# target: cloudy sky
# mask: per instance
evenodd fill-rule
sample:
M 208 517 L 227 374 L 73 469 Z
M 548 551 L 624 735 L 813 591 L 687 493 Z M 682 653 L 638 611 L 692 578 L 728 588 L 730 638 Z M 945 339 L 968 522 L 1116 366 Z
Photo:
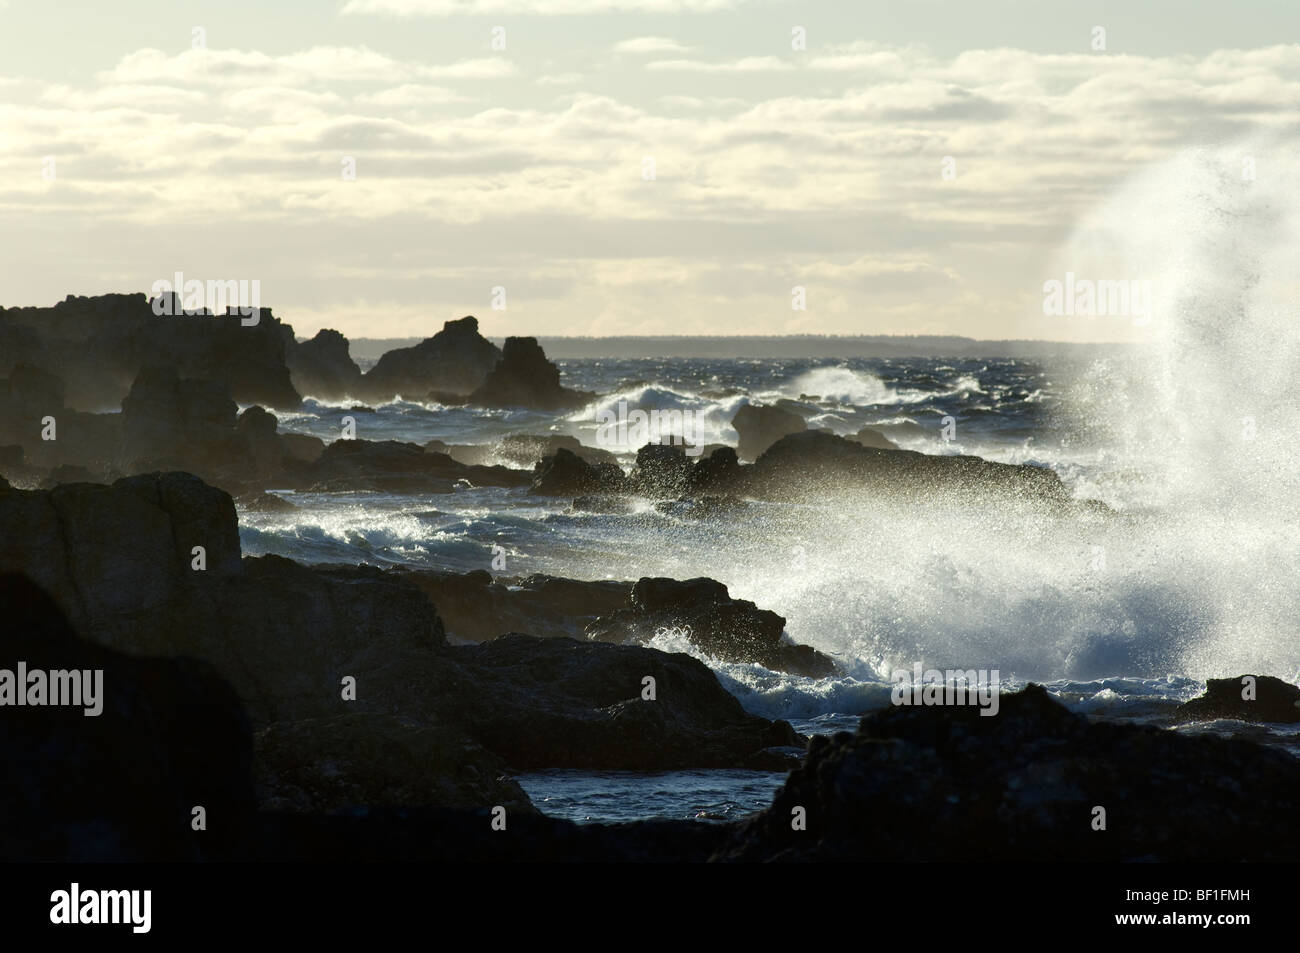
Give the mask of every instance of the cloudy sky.
M 262 300 L 304 335 L 329 325 L 353 337 L 428 335 L 447 318 L 474 312 L 488 334 L 952 333 L 984 338 L 1125 339 L 1131 320 L 1047 318 L 1042 284 L 1072 264 L 1059 254 L 1080 224 L 1135 178 L 1198 147 L 1226 148 L 1262 134 L 1287 143 L 1300 111 L 1300 4 L 1288 2 L 879 2 L 864 0 L 380 0 L 68 3 L 61 0 L 0 0 L 0 304 L 48 305 L 68 294 L 149 289 L 160 277 L 260 280 Z M 793 287 L 806 288 L 806 309 L 792 308 Z M 493 310 L 496 287 L 505 288 L 505 309 Z

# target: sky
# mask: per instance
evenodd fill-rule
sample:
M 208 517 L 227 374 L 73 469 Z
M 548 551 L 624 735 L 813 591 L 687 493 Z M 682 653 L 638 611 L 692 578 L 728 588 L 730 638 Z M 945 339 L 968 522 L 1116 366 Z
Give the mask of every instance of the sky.
M 1116 199 L 1199 148 L 1235 155 L 1260 138 L 1291 152 L 1300 106 L 1300 5 L 1293 2 L 876 2 L 872 0 L 364 0 L 250 2 L 0 0 L 0 305 L 49 305 L 69 294 L 146 291 L 180 271 L 187 279 L 258 282 L 260 301 L 304 336 L 330 326 L 352 337 L 428 336 L 448 319 L 475 313 L 486 335 L 956 334 L 979 338 L 1125 341 L 1143 333 L 1133 315 L 1045 314 L 1047 280 L 1145 280 L 1140 267 L 1112 257 L 1100 274 L 1072 255 L 1084 223 L 1107 217 L 1106 234 L 1127 226 Z

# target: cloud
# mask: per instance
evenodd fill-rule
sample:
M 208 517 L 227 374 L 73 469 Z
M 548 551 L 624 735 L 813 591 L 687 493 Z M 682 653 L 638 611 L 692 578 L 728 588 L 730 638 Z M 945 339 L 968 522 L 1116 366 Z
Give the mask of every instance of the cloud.
M 244 87 L 327 85 L 358 83 L 392 84 L 396 80 L 506 77 L 517 71 L 512 61 L 497 56 L 440 64 L 426 64 L 401 61 L 363 47 L 315 47 L 304 51 L 276 56 L 255 51 L 198 49 L 170 55 L 156 49 L 144 49 L 124 56 L 113 69 L 99 73 L 98 79 L 102 85 Z
M 370 106 L 420 107 L 433 105 L 472 102 L 472 98 L 463 95 L 445 87 L 433 86 L 422 84 L 404 84 L 372 93 L 359 94 L 354 98 L 357 103 Z
M 668 60 L 653 61 L 647 64 L 646 68 L 652 70 L 669 71 L 725 73 L 730 72 L 784 72 L 795 68 L 790 62 L 771 56 L 755 56 L 728 61 Z
M 540 61 L 550 73 L 505 56 L 429 62 L 358 46 L 318 47 L 274 55 L 252 50 L 134 51 L 87 83 L 9 84 L 0 103 L 0 208 L 10 237 L 0 248 L 23 287 L 67 258 L 68 233 L 97 249 L 96 274 L 170 273 L 169 262 L 246 255 L 247 269 L 286 274 L 285 302 L 317 310 L 356 300 L 363 276 L 401 288 L 394 314 L 466 313 L 455 301 L 472 283 L 431 290 L 419 282 L 457 273 L 555 292 L 576 274 L 575 291 L 557 299 L 511 295 L 514 329 L 650 328 L 665 306 L 654 290 L 671 279 L 674 311 L 709 314 L 717 332 L 790 328 L 789 286 L 807 283 L 817 331 L 853 330 L 869 311 L 873 330 L 978 329 L 1010 336 L 1028 293 L 1018 283 L 1110 189 L 1143 166 L 1213 139 L 1262 129 L 1292 151 L 1300 124 L 1300 45 L 1216 52 L 1203 56 L 1052 55 L 1013 49 L 970 50 L 953 56 L 849 42 L 814 56 L 652 59 L 653 83 L 637 72 L 576 72 L 577 59 Z M 1260 151 L 1256 189 L 1266 191 L 1275 165 Z M 40 176 L 43 156 L 57 158 L 57 181 Z M 356 159 L 355 182 L 339 174 L 343 155 Z M 179 220 L 205 222 L 203 229 L 163 228 Z M 943 177 L 944 157 L 954 159 L 956 178 Z M 423 311 L 414 302 L 443 293 Z
M 617 53 L 630 53 L 634 54 L 688 52 L 689 48 L 670 38 L 654 36 L 646 36 L 624 40 L 614 45 L 613 51 Z
M 749 0 L 349 0 L 341 10 L 341 14 L 383 14 L 397 16 L 545 15 L 582 15 L 632 12 L 663 14 L 708 13 L 736 8 Z

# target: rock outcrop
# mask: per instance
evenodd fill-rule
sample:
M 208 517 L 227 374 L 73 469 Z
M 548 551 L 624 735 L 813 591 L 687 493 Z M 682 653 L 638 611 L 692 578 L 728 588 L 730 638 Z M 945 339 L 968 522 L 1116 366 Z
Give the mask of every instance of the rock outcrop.
M 70 408 L 83 411 L 100 411 L 118 406 L 141 370 L 149 366 L 169 366 L 182 378 L 222 381 L 237 402 L 289 409 L 300 405 L 301 397 L 292 385 L 286 360 L 285 327 L 266 307 L 247 317 L 233 311 L 216 315 L 203 310 L 158 316 L 144 294 L 112 294 L 93 297 L 72 296 L 50 308 L 0 308 L 0 367 L 0 374 L 9 374 L 16 363 L 34 363 L 66 383 L 66 399 Z
M 550 496 L 580 496 L 590 494 L 616 494 L 628 492 L 628 482 L 623 470 L 616 464 L 591 464 L 571 451 L 562 448 L 535 464 L 531 485 L 531 492 L 539 495 Z
M 286 342 L 286 359 L 295 389 L 304 396 L 327 400 L 342 400 L 362 392 L 362 377 L 360 369 L 351 356 L 348 339 L 338 331 L 331 329 L 321 329 L 312 339 L 302 342 L 292 341 L 292 329 L 288 328 L 290 340 Z
M 1236 678 L 1208 679 L 1205 694 L 1184 704 L 1177 709 L 1176 716 L 1179 720 L 1233 719 L 1250 722 L 1291 724 L 1300 722 L 1300 687 L 1272 676 L 1240 676 Z
M 447 454 L 428 451 L 418 445 L 392 441 L 337 440 L 327 446 L 314 463 L 296 476 L 294 486 L 319 492 L 342 490 L 370 490 L 401 493 L 451 493 L 457 485 L 510 487 L 530 485 L 531 477 L 526 471 L 497 466 L 471 466 L 460 463 Z
M 22 573 L 0 573 L 0 601 L 6 620 L 0 631 L 0 667 L 13 679 L 21 663 L 28 674 L 48 675 L 44 691 L 53 692 L 57 673 L 74 673 L 77 705 L 51 705 L 54 695 L 44 695 L 45 704 L 16 707 L 11 696 L 0 710 L 0 756 L 5 766 L 5 782 L 0 788 L 0 860 L 33 862 L 164 861 L 231 858 L 243 846 L 255 801 L 251 777 L 252 750 L 249 723 L 233 690 L 206 664 L 187 659 L 139 658 L 81 640 L 52 598 Z M 207 829 L 197 832 L 192 827 L 194 806 L 202 806 Z M 19 687 L 25 694 L 37 684 L 30 681 Z M 87 715 L 92 696 L 99 713 Z
M 403 729 L 397 738 L 375 734 L 375 751 L 393 751 L 390 768 L 423 745 L 450 743 L 448 735 L 410 736 L 406 727 L 455 729 L 515 767 L 602 767 L 780 766 L 791 752 L 765 750 L 800 744 L 789 725 L 748 715 L 702 663 L 685 656 L 628 646 L 516 635 L 475 646 L 448 646 L 435 606 L 406 573 L 362 566 L 306 566 L 275 556 L 241 558 L 233 503 L 228 495 L 185 473 L 134 476 L 111 485 L 65 485 L 48 492 L 0 489 L 0 571 L 21 570 L 42 585 L 88 641 L 136 654 L 195 657 L 211 664 L 231 684 L 256 727 L 365 714 L 387 716 L 347 723 L 348 731 Z M 315 796 L 298 775 L 272 765 L 262 777 L 284 776 L 300 793 L 286 795 L 292 803 L 332 804 L 345 795 L 323 780 Z M 642 698 L 645 675 L 657 679 L 657 699 Z M 449 778 L 446 790 L 475 790 Z M 311 735 L 319 725 L 291 729 Z
M 822 431 L 806 430 L 777 439 L 752 465 L 741 464 L 731 448 L 721 448 L 692 461 L 681 446 L 650 444 L 640 450 L 637 465 L 629 477 L 616 467 L 594 467 L 563 449 L 541 461 L 534 469 L 531 492 L 541 495 L 577 497 L 632 493 L 655 499 L 677 499 L 680 495 L 747 498 L 774 501 L 822 501 L 843 493 L 918 500 L 1002 501 L 1061 507 L 1072 501 L 1055 471 L 1040 467 L 996 463 L 972 456 L 928 455 L 911 451 L 878 449 Z
M 631 589 L 630 604 L 592 622 L 585 631 L 588 638 L 619 643 L 646 643 L 662 630 L 676 630 L 710 656 L 728 662 L 756 662 L 772 670 L 819 678 L 835 674 L 838 670 L 830 658 L 810 647 L 792 643 L 784 638 L 786 620 L 773 611 L 758 609 L 754 602 L 730 598 L 726 585 L 706 577 L 687 580 L 641 578 Z
M 500 359 L 488 374 L 484 382 L 469 395 L 468 403 L 491 407 L 524 407 L 542 410 L 556 410 L 578 408 L 590 402 L 596 396 L 592 393 L 569 390 L 560 385 L 560 371 L 554 363 L 547 360 L 543 350 L 534 337 L 511 337 L 506 339 Z
M 447 321 L 440 332 L 412 347 L 390 350 L 362 377 L 361 398 L 372 401 L 388 400 L 399 395 L 412 399 L 423 399 L 432 391 L 466 395 L 481 386 L 502 356 L 501 350 L 479 334 L 477 319 L 471 315 L 457 320 Z
M 441 670 L 430 688 L 470 735 L 519 769 L 570 768 L 652 771 L 693 767 L 783 769 L 801 752 L 805 740 L 784 721 L 771 722 L 745 712 L 736 698 L 724 690 L 708 667 L 690 656 L 631 646 L 511 635 L 480 644 L 447 649 L 452 665 Z M 654 699 L 645 697 L 653 683 Z
M 736 453 L 743 460 L 751 462 L 778 440 L 787 435 L 804 431 L 807 425 L 803 415 L 773 406 L 746 404 L 740 408 L 730 423 L 740 436 Z
M 856 733 L 813 738 L 805 762 L 791 774 L 769 808 L 742 826 L 714 859 L 748 861 L 910 861 L 979 859 L 983 861 L 1284 861 L 1296 856 L 1300 840 L 1291 821 L 1300 805 L 1300 762 L 1287 753 L 1246 741 L 1185 734 L 1149 726 L 1095 721 L 1070 712 L 1033 684 L 1019 693 L 1002 695 L 997 716 L 982 716 L 977 706 L 896 707 L 864 717 Z M 806 829 L 793 829 L 795 809 L 805 811 Z M 1098 808 L 1104 809 L 1104 830 L 1098 828 Z

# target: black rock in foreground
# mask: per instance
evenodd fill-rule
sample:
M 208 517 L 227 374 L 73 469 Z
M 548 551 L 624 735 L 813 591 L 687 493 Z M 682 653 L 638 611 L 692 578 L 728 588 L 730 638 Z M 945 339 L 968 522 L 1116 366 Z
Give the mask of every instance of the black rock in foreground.
M 985 718 L 977 707 L 898 707 L 865 717 L 857 732 L 813 739 L 803 765 L 791 774 L 770 807 L 744 825 L 713 859 L 733 861 L 942 860 L 1063 861 L 1294 861 L 1300 842 L 1293 820 L 1300 805 L 1300 761 L 1287 753 L 1247 741 L 1181 733 L 1153 727 L 1092 721 L 1068 711 L 1040 687 L 1032 684 L 1019 693 L 1002 695 L 998 715 Z M 795 809 L 806 811 L 806 830 L 792 829 Z
M 1251 722 L 1288 723 L 1300 722 L 1300 688 L 1273 676 L 1241 676 L 1236 678 L 1208 679 L 1205 694 L 1180 706 L 1175 715 L 1179 720 L 1202 720 L 1226 718 Z

